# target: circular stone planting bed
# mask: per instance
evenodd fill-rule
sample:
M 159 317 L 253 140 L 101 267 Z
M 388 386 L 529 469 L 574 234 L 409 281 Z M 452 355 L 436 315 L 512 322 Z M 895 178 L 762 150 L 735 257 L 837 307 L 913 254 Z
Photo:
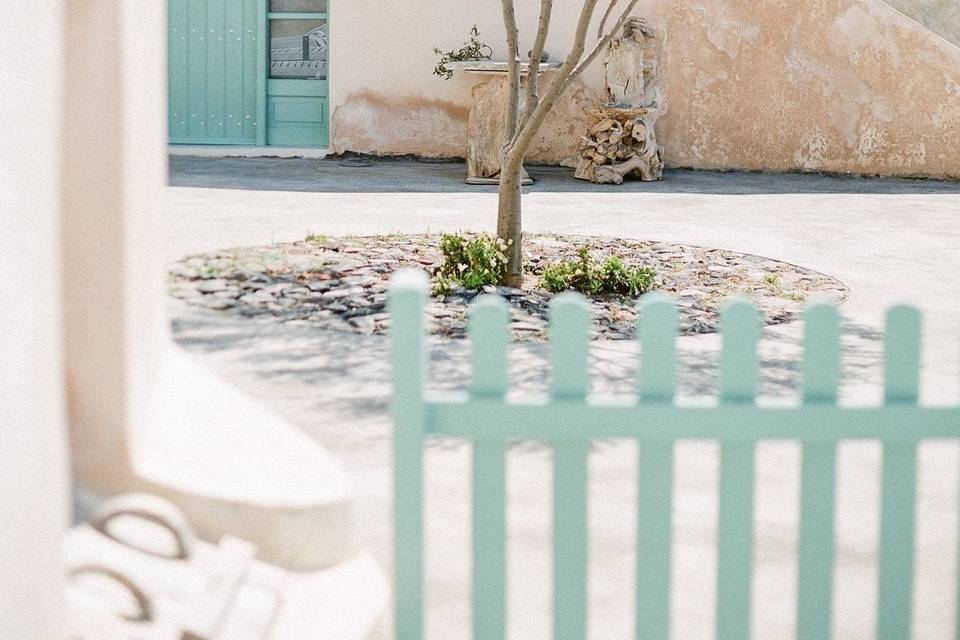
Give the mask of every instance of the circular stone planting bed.
M 389 274 L 404 267 L 417 267 L 432 273 L 441 263 L 438 235 L 394 235 L 386 236 L 330 238 L 310 235 L 306 241 L 223 251 L 185 258 L 170 271 L 170 295 L 206 308 L 246 316 L 268 316 L 285 323 L 365 334 L 383 334 L 389 326 L 386 303 Z M 562 260 L 575 260 L 578 248 L 586 246 L 598 258 L 616 254 L 629 266 L 649 266 L 657 272 L 656 291 L 676 298 L 680 314 L 680 330 L 684 335 L 717 331 L 719 307 L 725 299 L 739 294 L 751 298 L 762 312 L 766 325 L 795 320 L 810 296 L 841 302 L 849 295 L 845 286 L 834 278 L 784 262 L 729 251 L 692 246 L 599 237 L 540 235 L 524 238 L 527 275 L 522 289 L 487 286 L 482 292 L 457 290 L 443 297 L 433 297 L 428 304 L 431 334 L 453 337 L 465 336 L 468 303 L 480 293 L 498 293 L 506 299 L 511 311 L 511 329 L 515 339 L 541 339 L 545 337 L 549 302 L 554 295 L 539 286 L 539 275 L 544 266 Z M 591 299 L 595 338 L 624 339 L 634 336 L 636 299 L 614 296 Z

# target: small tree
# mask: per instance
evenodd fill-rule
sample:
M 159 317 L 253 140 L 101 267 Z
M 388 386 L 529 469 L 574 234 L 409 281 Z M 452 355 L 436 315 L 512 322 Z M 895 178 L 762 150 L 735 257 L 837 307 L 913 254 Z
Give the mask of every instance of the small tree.
M 541 97 L 538 92 L 541 72 L 540 63 L 549 30 L 554 0 L 542 0 L 537 33 L 530 55 L 530 65 L 525 88 L 521 97 L 521 64 L 519 50 L 519 37 L 513 0 L 501 0 L 507 46 L 509 91 L 506 113 L 506 143 L 502 149 L 499 189 L 499 202 L 497 235 L 509 244 L 507 270 L 503 280 L 506 285 L 520 287 L 522 280 L 522 249 L 521 196 L 522 170 L 524 158 L 536 134 L 549 112 L 572 83 L 597 57 L 607 46 L 612 38 L 623 26 L 639 0 L 630 0 L 617 21 L 608 32 L 604 32 L 605 25 L 619 0 L 610 0 L 597 32 L 597 41 L 590 51 L 586 54 L 586 41 L 589 27 L 599 0 L 583 0 L 573 45 L 563 64 L 556 72 L 545 94 Z

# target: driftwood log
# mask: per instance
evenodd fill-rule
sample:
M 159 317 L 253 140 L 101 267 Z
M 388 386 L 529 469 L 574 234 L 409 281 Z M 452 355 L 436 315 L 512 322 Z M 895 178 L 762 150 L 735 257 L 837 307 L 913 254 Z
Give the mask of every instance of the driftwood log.
M 581 140 L 575 177 L 597 183 L 621 184 L 626 177 L 634 176 L 643 181 L 662 180 L 662 152 L 657 145 L 655 127 L 659 112 L 657 63 L 652 44 L 655 34 L 641 18 L 631 18 L 624 23 L 622 35 L 612 39 L 607 49 L 604 65 L 604 79 L 607 102 L 605 106 L 591 113 L 597 122 Z
M 591 128 L 588 135 L 582 138 L 580 148 L 580 159 L 575 172 L 576 178 L 603 184 L 621 184 L 626 177 L 633 175 L 644 181 L 661 181 L 663 165 L 661 150 L 657 147 L 654 128 L 656 111 L 649 108 L 627 108 L 605 107 L 592 112 L 599 122 Z

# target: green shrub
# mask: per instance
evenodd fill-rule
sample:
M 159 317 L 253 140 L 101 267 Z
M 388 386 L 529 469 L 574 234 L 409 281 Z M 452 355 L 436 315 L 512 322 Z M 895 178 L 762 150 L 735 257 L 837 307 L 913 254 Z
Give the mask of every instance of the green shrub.
M 318 247 L 322 247 L 330 241 L 326 235 L 320 234 L 311 233 L 305 237 L 305 242 Z
M 575 290 L 588 295 L 614 294 L 635 297 L 651 290 L 655 286 L 656 273 L 653 269 L 646 267 L 627 267 L 617 256 L 609 256 L 601 262 L 592 258 L 587 247 L 581 247 L 578 251 L 578 259 L 550 264 L 541 272 L 540 285 L 552 292 Z
M 441 237 L 439 248 L 443 257 L 443 262 L 434 275 L 433 286 L 435 295 L 444 295 L 459 287 L 473 290 L 498 283 L 505 273 L 508 259 L 506 251 L 509 245 L 501 239 L 485 234 L 470 235 L 458 234 L 446 234 Z

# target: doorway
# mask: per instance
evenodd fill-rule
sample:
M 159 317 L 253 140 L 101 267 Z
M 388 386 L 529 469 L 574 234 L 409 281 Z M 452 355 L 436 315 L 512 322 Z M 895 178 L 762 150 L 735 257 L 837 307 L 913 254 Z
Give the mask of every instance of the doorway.
M 172 144 L 325 147 L 328 142 L 328 87 L 329 31 L 328 0 L 169 0 L 169 49 L 168 53 L 169 93 L 169 139 Z

